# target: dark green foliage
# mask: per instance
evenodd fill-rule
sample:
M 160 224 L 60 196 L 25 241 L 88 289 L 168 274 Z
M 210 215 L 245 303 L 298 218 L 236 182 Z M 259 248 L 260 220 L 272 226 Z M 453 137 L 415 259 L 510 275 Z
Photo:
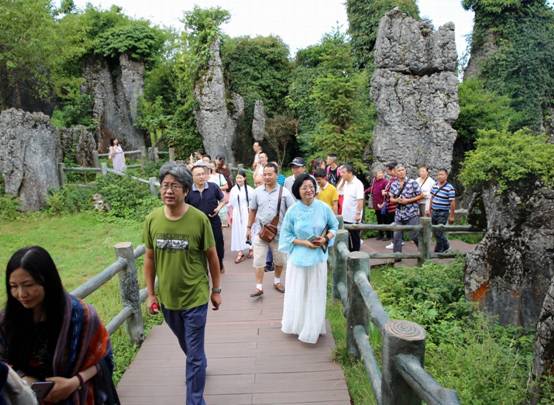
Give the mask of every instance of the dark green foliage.
M 522 130 L 512 133 L 506 131 L 489 130 L 480 132 L 476 144 L 476 149 L 467 153 L 460 178 L 466 187 L 482 184 L 488 182 L 493 182 L 499 185 L 499 191 L 506 191 L 509 185 L 522 180 L 531 179 L 539 179 L 545 184 L 554 185 L 554 144 L 548 143 L 546 136 L 533 135 L 527 130 Z
M 47 211 L 51 214 L 56 215 L 69 214 L 90 210 L 93 208 L 92 199 L 92 195 L 95 193 L 94 188 L 70 184 L 53 193 L 48 197 L 47 206 Z
M 146 61 L 150 61 L 157 56 L 161 49 L 166 38 L 163 31 L 152 28 L 147 22 L 137 21 L 125 25 L 117 26 L 103 32 L 96 38 L 95 53 L 111 59 L 117 58 L 122 54 L 128 54 L 132 59 Z
M 107 214 L 107 216 L 115 218 L 134 220 L 143 220 L 146 215 L 154 208 L 161 205 L 159 198 L 150 194 L 147 185 L 139 183 L 132 179 L 111 174 L 104 176 L 99 176 L 97 180 L 97 191 L 110 206 L 110 210 Z
M 353 67 L 351 47 L 345 35 L 338 31 L 324 36 L 320 44 L 298 51 L 296 59 L 296 65 L 287 101 L 288 106 L 299 117 L 299 132 L 298 139 L 301 147 L 308 159 L 319 157 L 332 152 L 336 153 L 340 162 L 352 162 L 357 170 L 365 170 L 368 146 L 370 142 L 374 121 L 374 111 L 369 101 L 369 96 L 367 91 L 369 78 L 367 70 L 358 70 Z
M 373 51 L 377 36 L 378 28 L 380 20 L 386 13 L 396 7 L 414 18 L 419 18 L 419 11 L 415 0 L 347 0 L 346 4 L 349 23 L 349 33 L 351 37 L 352 50 L 355 63 L 358 67 L 363 68 L 369 65 L 373 58 Z
M 510 125 L 518 120 L 518 113 L 510 107 L 510 98 L 506 96 L 502 96 L 485 89 L 483 81 L 475 78 L 470 78 L 461 83 L 458 89 L 459 99 L 460 113 L 457 120 L 452 127 L 458 131 L 458 137 L 471 144 L 477 137 L 478 130 L 483 130 L 494 129 L 498 130 L 510 128 Z
M 288 92 L 291 68 L 288 58 L 289 52 L 287 45 L 279 38 L 274 36 L 249 38 L 251 37 L 226 38 L 222 50 L 222 58 L 228 83 L 228 90 L 240 94 L 245 100 L 245 109 L 251 109 L 256 100 L 262 100 L 267 113 L 271 116 L 275 114 L 283 113 L 286 109 L 284 100 Z
M 554 43 L 554 10 L 543 0 L 518 1 L 514 0 L 465 0 L 463 6 L 476 12 L 475 24 L 472 40 L 472 54 L 488 42 L 493 41 L 492 45 L 498 49 L 489 57 L 480 64 L 480 77 L 484 79 L 487 88 L 511 98 L 513 108 L 522 113 L 518 121 L 514 123 L 514 128 L 528 127 L 537 132 L 544 131 L 545 121 L 554 105 L 554 49 L 550 44 Z
M 464 298 L 463 260 L 459 260 L 449 265 L 441 265 L 429 263 L 420 268 L 388 268 L 380 273 L 378 278 L 371 283 L 376 286 L 380 299 L 393 319 L 407 319 L 418 323 L 425 327 L 427 332 L 425 367 L 442 385 L 456 390 L 461 403 L 476 404 L 490 404 L 494 403 L 509 404 L 523 403 L 526 399 L 526 386 L 532 355 L 532 347 L 534 336 L 517 327 L 503 327 L 495 324 L 473 308 Z
M 11 221 L 15 219 L 20 215 L 19 208 L 20 208 L 18 199 L 14 197 L 0 193 L 0 221 Z

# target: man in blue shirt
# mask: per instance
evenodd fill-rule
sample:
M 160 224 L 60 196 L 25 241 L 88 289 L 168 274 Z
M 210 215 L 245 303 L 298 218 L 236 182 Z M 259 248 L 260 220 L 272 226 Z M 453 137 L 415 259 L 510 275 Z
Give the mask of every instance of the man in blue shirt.
M 217 184 L 213 183 L 207 181 L 208 177 L 208 170 L 207 166 L 199 165 L 194 165 L 191 170 L 193 179 L 193 183 L 191 191 L 186 195 L 185 202 L 195 207 L 207 215 L 210 220 L 216 244 L 216 248 L 220 264 L 220 269 L 223 274 L 224 271 L 223 263 L 224 253 L 224 243 L 221 220 L 218 214 L 221 209 L 225 204 L 223 193 Z
M 456 204 L 455 197 L 456 195 L 454 187 L 448 182 L 448 171 L 445 169 L 439 169 L 437 176 L 438 181 L 431 190 L 430 212 L 426 214 L 431 216 L 432 224 L 436 225 L 440 224 L 445 225 L 448 221 L 451 225 L 454 221 Z M 449 242 L 443 230 L 433 229 L 433 233 L 436 239 L 435 253 L 446 252 L 449 248 Z
M 395 224 L 400 225 L 415 225 L 419 224 L 419 208 L 418 201 L 424 198 L 423 194 L 418 184 L 415 180 L 407 178 L 406 173 L 406 168 L 402 165 L 397 165 L 396 170 L 397 177 L 392 183 L 390 189 L 390 201 L 397 204 L 395 215 Z M 393 252 L 402 252 L 402 247 L 403 231 L 395 231 L 393 239 Z M 419 232 L 415 231 L 410 231 L 410 237 L 417 246 L 418 240 Z M 396 263 L 401 259 L 395 259 Z

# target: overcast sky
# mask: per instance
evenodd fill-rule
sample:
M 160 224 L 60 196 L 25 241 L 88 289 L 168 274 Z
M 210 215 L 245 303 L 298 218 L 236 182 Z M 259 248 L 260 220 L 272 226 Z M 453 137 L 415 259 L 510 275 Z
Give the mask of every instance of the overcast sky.
M 338 24 L 344 32 L 348 27 L 345 0 L 154 0 L 76 0 L 75 2 L 79 8 L 84 8 L 87 2 L 105 9 L 115 4 L 121 7 L 127 15 L 138 18 L 145 18 L 158 25 L 175 27 L 180 29 L 182 25 L 179 20 L 182 16 L 184 11 L 192 9 L 196 5 L 203 7 L 219 6 L 231 12 L 231 21 L 222 27 L 225 33 L 231 36 L 279 35 L 289 47 L 293 55 L 297 50 L 317 43 L 325 33 L 330 31 Z M 461 58 L 466 46 L 465 36 L 471 33 L 473 22 L 473 14 L 461 8 L 461 0 L 417 0 L 421 16 L 430 18 L 436 27 L 450 21 L 455 22 L 458 54 Z

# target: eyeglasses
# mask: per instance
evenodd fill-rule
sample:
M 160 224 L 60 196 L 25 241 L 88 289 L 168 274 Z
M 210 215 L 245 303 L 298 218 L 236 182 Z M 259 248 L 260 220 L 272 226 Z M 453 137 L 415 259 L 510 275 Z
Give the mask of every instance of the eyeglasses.
M 170 189 L 173 191 L 180 190 L 184 189 L 183 188 L 183 186 L 179 184 L 175 183 L 171 183 L 173 184 L 162 184 L 160 188 L 162 191 L 166 191 Z
M 316 189 L 312 186 L 303 186 L 299 188 L 299 190 L 304 191 L 313 191 Z

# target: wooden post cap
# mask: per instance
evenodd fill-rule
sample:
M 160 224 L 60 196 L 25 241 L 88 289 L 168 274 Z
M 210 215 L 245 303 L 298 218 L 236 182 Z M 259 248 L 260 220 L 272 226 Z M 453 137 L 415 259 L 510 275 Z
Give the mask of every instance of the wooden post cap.
M 404 320 L 391 320 L 385 324 L 384 328 L 387 333 L 391 336 L 407 341 L 420 341 L 425 340 L 426 332 L 424 328 L 420 325 L 416 323 Z
M 132 243 L 130 242 L 119 242 L 114 245 L 115 250 L 116 249 L 126 249 L 131 247 L 132 245 Z

